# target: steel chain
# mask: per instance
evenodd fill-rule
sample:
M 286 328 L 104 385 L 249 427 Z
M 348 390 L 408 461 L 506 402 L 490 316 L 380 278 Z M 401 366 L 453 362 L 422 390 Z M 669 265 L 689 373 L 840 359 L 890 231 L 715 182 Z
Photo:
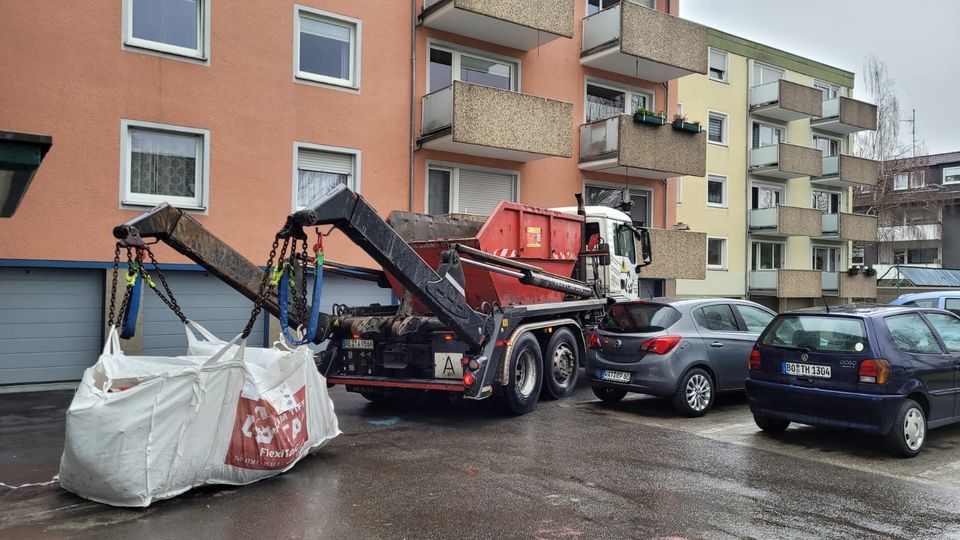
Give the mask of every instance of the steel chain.
M 121 246 L 118 241 L 115 246 L 115 254 L 113 264 L 113 270 L 111 282 L 111 289 L 108 319 L 108 327 L 114 327 L 115 318 L 115 303 L 119 269 L 120 255 L 120 250 Z
M 272 245 L 266 267 L 262 276 L 258 291 L 257 298 L 254 302 L 254 306 L 251 312 L 251 315 L 241 335 L 244 340 L 250 335 L 257 318 L 258 318 L 267 295 L 268 283 L 269 283 L 277 250 L 279 244 L 280 236 L 276 235 Z M 279 261 L 283 261 L 290 240 L 286 238 L 282 248 Z
M 182 311 L 171 290 L 159 265 L 149 246 L 145 246 L 141 249 L 146 250 L 153 268 L 157 274 L 167 296 L 165 296 L 157 287 L 151 287 L 160 299 L 175 313 L 182 323 L 186 324 L 188 320 Z M 146 281 L 149 275 L 142 261 L 142 256 L 138 251 L 138 259 L 140 262 L 140 271 Z
M 309 309 L 307 295 L 307 264 L 309 260 L 308 249 L 308 243 L 305 238 L 300 242 L 302 243 L 300 273 L 301 280 L 299 294 L 297 301 L 297 309 L 296 311 L 299 323 L 305 332 L 308 330 L 304 327 L 308 324 L 309 318 Z

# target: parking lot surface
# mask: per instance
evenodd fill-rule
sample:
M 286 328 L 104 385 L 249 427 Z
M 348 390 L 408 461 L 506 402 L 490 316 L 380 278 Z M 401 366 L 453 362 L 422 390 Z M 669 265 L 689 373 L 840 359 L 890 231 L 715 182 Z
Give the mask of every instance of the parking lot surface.
M 541 403 L 535 412 L 518 418 L 499 415 L 489 404 L 429 399 L 402 409 L 382 409 L 338 388 L 331 391 L 344 434 L 286 474 L 247 487 L 209 487 L 142 509 L 117 509 L 80 499 L 52 485 L 0 490 L 0 537 L 5 538 L 381 538 L 851 538 L 960 537 L 960 426 L 932 431 L 925 452 L 911 461 L 887 457 L 876 439 L 852 433 L 793 427 L 778 437 L 761 434 L 754 425 L 742 395 L 721 396 L 714 411 L 700 419 L 677 418 L 668 402 L 644 397 L 630 398 L 616 405 L 601 404 L 585 386 L 567 400 Z M 15 484 L 49 480 L 56 474 L 63 435 L 63 411 L 72 393 L 60 392 L 0 395 L 0 483 Z

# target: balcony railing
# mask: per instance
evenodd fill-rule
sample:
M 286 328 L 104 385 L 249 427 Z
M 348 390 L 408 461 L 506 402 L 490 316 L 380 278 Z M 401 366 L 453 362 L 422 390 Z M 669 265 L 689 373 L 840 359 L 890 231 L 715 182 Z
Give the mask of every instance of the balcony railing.
M 534 0 L 514 1 L 462 0 L 424 0 L 424 8 L 418 20 L 424 26 L 525 51 L 530 50 L 558 38 L 572 38 L 574 27 L 574 2 L 570 0 Z
M 581 63 L 587 66 L 654 82 L 663 82 L 695 73 L 707 74 L 708 35 L 706 27 L 638 4 L 628 0 L 624 0 L 615 6 L 601 11 L 584 19 L 581 55 Z
M 878 236 L 877 217 L 868 215 L 848 213 L 825 213 L 822 217 L 821 233 L 823 237 L 828 237 L 848 241 L 854 241 L 871 242 L 876 241 Z
M 816 298 L 821 296 L 822 288 L 823 272 L 816 270 L 774 269 L 776 270 L 757 270 L 749 272 L 749 287 L 751 294 L 759 296 L 774 296 L 780 298 Z
M 821 288 L 824 294 L 831 292 L 837 295 L 839 291 L 840 275 L 836 272 L 830 272 L 824 271 L 822 274 Z
M 645 178 L 666 178 L 680 176 L 704 176 L 706 167 L 706 142 L 705 133 L 689 133 L 676 130 L 669 125 L 659 126 L 635 122 L 630 115 L 621 114 L 614 117 L 582 125 L 580 129 L 579 149 L 580 153 L 579 169 Z
M 750 173 L 759 176 L 781 179 L 791 179 L 805 176 L 814 177 L 821 176 L 822 170 L 822 153 L 818 149 L 784 143 L 750 149 L 749 158 Z
M 883 242 L 904 242 L 930 240 L 942 240 L 941 224 L 937 223 L 925 223 L 894 226 L 884 226 L 878 227 L 877 236 L 878 241 Z
M 643 267 L 640 271 L 640 278 L 657 279 L 685 279 L 702 280 L 706 278 L 706 253 L 707 237 L 705 233 L 667 229 L 648 229 L 651 242 L 651 251 L 657 254 L 650 265 Z
M 572 104 L 471 83 L 456 81 L 450 86 L 423 96 L 420 145 L 425 148 L 471 155 L 524 162 L 551 156 L 572 157 L 573 143 L 570 128 L 572 121 Z
M 861 131 L 871 131 L 877 129 L 877 107 L 871 104 L 845 97 L 837 97 L 823 102 L 822 111 L 822 117 L 811 120 L 811 127 L 815 129 L 842 135 L 846 135 Z
M 822 92 L 816 89 L 786 80 L 780 80 L 755 86 L 750 88 L 750 99 L 751 113 L 783 121 L 790 121 L 821 116 Z
M 749 230 L 754 234 L 776 236 L 801 236 L 816 237 L 821 235 L 821 211 L 816 209 L 788 206 L 777 206 L 775 207 L 749 210 Z
M 878 179 L 877 161 L 846 155 L 836 155 L 834 156 L 823 156 L 822 161 L 822 172 L 820 176 L 811 178 L 811 183 L 836 187 L 860 187 L 871 188 L 877 185 Z

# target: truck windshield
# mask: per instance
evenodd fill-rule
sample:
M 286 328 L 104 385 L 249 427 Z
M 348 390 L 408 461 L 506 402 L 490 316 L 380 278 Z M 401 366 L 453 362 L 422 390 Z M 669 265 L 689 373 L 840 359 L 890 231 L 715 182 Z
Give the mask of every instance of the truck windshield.
M 606 331 L 622 333 L 643 333 L 663 331 L 670 327 L 681 318 L 681 313 L 669 305 L 650 303 L 627 303 L 614 305 L 611 309 L 609 315 L 601 322 L 600 327 Z
M 868 343 L 863 322 L 857 318 L 808 315 L 784 315 L 775 319 L 761 340 L 762 344 L 781 348 L 802 350 L 806 352 L 841 353 L 861 353 L 867 348 Z

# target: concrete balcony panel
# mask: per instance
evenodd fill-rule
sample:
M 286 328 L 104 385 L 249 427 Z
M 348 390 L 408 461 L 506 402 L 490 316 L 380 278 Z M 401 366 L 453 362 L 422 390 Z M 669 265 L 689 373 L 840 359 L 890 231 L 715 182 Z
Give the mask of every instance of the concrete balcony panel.
M 654 82 L 663 82 L 695 73 L 707 74 L 708 32 L 706 27 L 638 4 L 627 0 L 617 5 L 601 11 L 584 19 L 581 61 L 583 65 Z
M 664 229 L 648 229 L 650 237 L 653 256 L 651 264 L 642 268 L 639 274 L 642 279 L 687 279 L 702 280 L 706 278 L 706 257 L 707 237 L 705 233 Z
M 635 122 L 632 116 L 626 114 L 583 125 L 580 130 L 580 153 L 579 166 L 581 170 L 599 171 L 621 175 L 646 178 L 665 178 L 688 175 L 703 177 L 706 173 L 706 132 L 692 133 L 676 130 L 669 124 L 661 126 Z
M 863 214 L 845 213 L 822 214 L 821 237 L 835 240 L 850 241 L 875 242 L 878 234 L 877 217 Z
M 792 236 L 798 236 L 817 237 L 821 236 L 822 218 L 823 212 L 817 209 L 787 206 L 778 206 L 776 207 L 750 210 L 749 219 L 749 229 L 752 234 L 787 237 Z
M 822 158 L 822 172 L 821 176 L 811 178 L 812 184 L 838 187 L 873 187 L 877 185 L 878 179 L 878 165 L 876 161 L 847 155 L 840 155 L 836 156 L 826 156 Z
M 872 300 L 877 298 L 877 276 L 866 276 L 862 272 L 852 276 L 845 272 L 839 272 L 839 297 L 847 299 L 868 299 Z
M 861 131 L 872 131 L 877 129 L 877 106 L 868 103 L 844 97 L 839 97 L 823 102 L 822 117 L 811 120 L 810 124 L 813 129 L 842 135 L 846 135 Z
M 456 81 L 451 86 L 423 97 L 421 136 L 418 142 L 425 148 L 471 155 L 524 162 L 552 156 L 573 157 L 573 145 L 571 130 L 573 119 L 573 104 L 475 84 Z
M 751 294 L 759 296 L 771 296 L 781 298 L 816 298 L 821 296 L 823 272 L 816 270 L 804 270 L 779 269 L 775 270 L 767 270 L 751 271 L 749 277 L 749 288 Z
M 942 240 L 942 231 L 940 223 L 924 223 L 922 224 L 917 224 L 893 226 L 879 226 L 877 232 L 877 240 L 881 242 L 912 242 L 928 240 Z
M 420 23 L 425 26 L 525 51 L 530 50 L 558 38 L 572 38 L 574 27 L 574 0 L 424 0 L 424 8 L 419 17 Z
M 813 148 L 784 143 L 750 149 L 750 173 L 754 175 L 785 180 L 807 176 L 812 177 L 822 176 L 822 151 Z
M 822 92 L 818 89 L 782 79 L 750 88 L 750 113 L 786 122 L 822 116 Z

